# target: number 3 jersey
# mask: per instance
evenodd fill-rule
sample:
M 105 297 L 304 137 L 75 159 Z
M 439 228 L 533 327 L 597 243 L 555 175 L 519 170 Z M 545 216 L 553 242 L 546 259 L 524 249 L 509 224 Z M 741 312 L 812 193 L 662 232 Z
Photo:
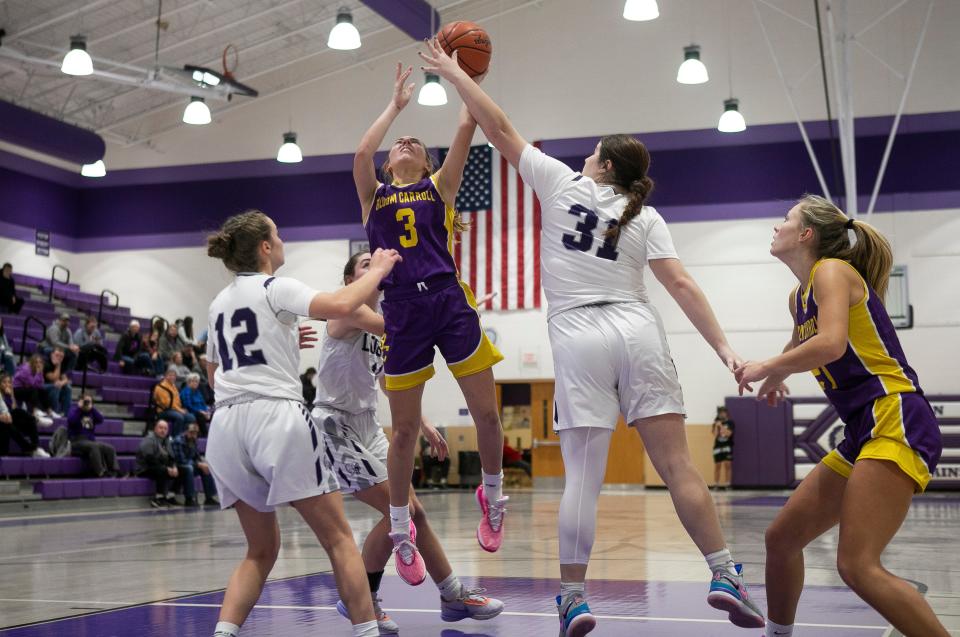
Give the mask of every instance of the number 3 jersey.
M 302 388 L 298 373 L 300 360 L 298 322 L 298 316 L 308 316 L 310 303 L 317 291 L 294 279 L 257 273 L 241 273 L 217 295 L 210 307 L 208 319 L 207 360 L 218 365 L 214 379 L 215 401 L 219 403 L 248 395 L 287 399 L 303 402 Z
M 541 205 L 541 265 L 542 283 L 548 303 L 548 320 L 560 312 L 585 305 L 615 302 L 649 302 L 643 275 L 647 260 L 678 257 L 664 219 L 653 207 L 647 206 L 624 227 L 617 242 L 605 239 L 604 233 L 619 222 L 627 202 L 627 197 L 616 193 L 612 187 L 599 184 L 528 144 L 520 155 L 519 172 L 524 182 L 535 191 Z
M 380 248 L 397 250 L 403 258 L 380 284 L 381 289 L 402 285 L 417 284 L 437 275 L 458 273 L 453 257 L 454 232 L 453 227 L 455 210 L 444 203 L 436 185 L 441 176 L 440 171 L 413 184 L 380 184 L 377 188 L 365 228 L 371 251 Z

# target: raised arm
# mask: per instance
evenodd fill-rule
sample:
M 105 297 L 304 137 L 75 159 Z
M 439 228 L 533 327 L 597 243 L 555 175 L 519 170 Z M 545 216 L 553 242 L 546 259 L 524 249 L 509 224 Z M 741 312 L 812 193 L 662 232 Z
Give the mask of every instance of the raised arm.
M 729 345 L 723 332 L 704 293 L 677 258 L 665 258 L 663 259 L 652 259 L 647 262 L 655 276 L 671 295 L 691 322 L 732 373 L 742 362 Z
M 347 317 L 328 321 L 327 328 L 327 335 L 336 339 L 346 338 L 353 333 L 360 331 L 368 332 L 377 336 L 382 336 L 385 330 L 383 317 L 374 310 L 369 303 L 364 303 Z
M 366 224 L 378 183 L 374 161 L 374 156 L 392 123 L 410 100 L 415 84 L 404 84 L 412 72 L 412 66 L 403 71 L 402 64 L 398 62 L 392 98 L 386 108 L 365 133 L 361 140 L 354 157 L 353 172 L 356 187 L 362 210 L 362 223 Z
M 381 281 L 401 259 L 396 250 L 389 250 L 377 249 L 372 255 L 369 271 L 363 276 L 346 286 L 332 293 L 322 292 L 316 294 L 310 302 L 309 311 L 309 317 L 316 319 L 343 319 L 349 316 L 369 299 L 376 292 Z
M 521 154 L 527 143 L 519 134 L 499 106 L 485 93 L 481 87 L 462 70 L 456 60 L 447 55 L 435 38 L 426 42 L 427 52 L 418 52 L 426 65 L 424 71 L 435 73 L 448 80 L 457 90 L 473 117 L 479 125 L 487 138 L 507 160 L 513 167 L 518 168 Z
M 461 105 L 458 127 L 454 138 L 438 174 L 437 187 L 444 202 L 451 207 L 455 205 L 456 196 L 461 184 L 464 168 L 469 155 L 470 147 L 477 125 L 476 121 L 471 115 L 466 105 Z

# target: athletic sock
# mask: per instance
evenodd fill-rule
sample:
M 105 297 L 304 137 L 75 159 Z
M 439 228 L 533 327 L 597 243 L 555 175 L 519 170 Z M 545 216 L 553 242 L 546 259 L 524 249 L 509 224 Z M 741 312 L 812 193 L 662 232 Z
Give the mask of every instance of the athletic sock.
M 373 620 L 368 622 L 353 625 L 353 637 L 379 637 L 380 634 L 377 621 Z
M 785 625 L 781 625 L 767 619 L 766 624 L 766 637 L 792 637 L 794 624 Z
M 377 593 L 379 589 L 381 582 L 382 578 L 384 575 L 384 569 L 376 572 L 368 572 L 367 575 L 369 586 L 371 593 Z
M 397 507 L 390 505 L 391 533 L 409 535 L 410 516 L 409 507 L 406 505 Z
M 561 581 L 560 595 L 561 601 L 561 608 L 570 596 L 578 593 L 582 596 L 585 596 L 585 582 L 565 582 Z
M 723 549 L 704 556 L 711 571 L 714 572 L 719 569 L 723 569 L 734 576 L 738 575 L 735 564 L 728 548 Z
M 502 496 L 502 486 L 503 472 L 496 474 L 489 474 L 482 472 L 483 491 L 488 503 L 493 504 L 500 500 Z
M 216 624 L 214 637 L 237 637 L 239 634 L 240 626 L 229 622 L 220 621 Z
M 457 576 L 453 572 L 441 582 L 436 583 L 442 599 L 449 602 L 458 598 L 461 592 L 462 586 Z

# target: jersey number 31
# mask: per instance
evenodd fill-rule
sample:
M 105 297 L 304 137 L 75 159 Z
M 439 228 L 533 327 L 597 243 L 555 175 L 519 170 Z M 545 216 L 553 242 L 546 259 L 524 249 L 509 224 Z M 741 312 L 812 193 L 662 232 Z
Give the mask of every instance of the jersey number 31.
M 244 325 L 244 331 L 235 333 L 232 345 L 232 349 L 238 368 L 253 365 L 267 365 L 262 349 L 252 349 L 259 335 L 256 314 L 249 308 L 244 307 L 234 311 L 230 320 L 231 326 L 236 329 Z M 224 372 L 232 369 L 234 365 L 224 333 L 224 314 L 220 313 L 216 320 L 215 327 L 219 352 Z
M 575 228 L 579 235 L 567 234 L 562 234 L 562 243 L 568 249 L 588 252 L 593 246 L 595 238 L 593 232 L 597 227 L 599 218 L 595 211 L 589 209 L 579 204 L 575 204 L 568 210 L 569 214 L 576 216 L 580 219 Z M 616 261 L 618 257 L 618 253 L 615 248 L 615 244 L 610 238 L 604 237 L 602 245 L 596 250 L 596 256 L 607 260 Z M 617 220 L 609 220 L 607 224 L 607 229 L 613 229 L 617 224 Z

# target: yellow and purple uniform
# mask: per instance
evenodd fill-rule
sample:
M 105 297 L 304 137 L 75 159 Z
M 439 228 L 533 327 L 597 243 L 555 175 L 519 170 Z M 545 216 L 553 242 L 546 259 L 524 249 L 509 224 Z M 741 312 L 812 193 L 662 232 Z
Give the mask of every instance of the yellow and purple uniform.
M 864 287 L 864 298 L 850 309 L 846 351 L 840 358 L 812 372 L 845 425 L 843 441 L 822 460 L 828 467 L 845 477 L 849 477 L 854 463 L 863 457 L 895 462 L 917 485 L 918 492 L 925 489 L 940 458 L 942 442 L 937 420 L 921 389 L 916 372 L 908 364 L 894 327 L 881 300 L 857 272 Z M 796 294 L 797 333 L 801 344 L 818 333 L 818 308 L 813 284 L 815 272 L 828 259 L 821 259 L 814 264 L 806 287 L 798 287 Z M 837 260 L 855 270 L 847 261 Z
M 433 376 L 434 346 L 439 349 L 452 373 L 457 378 L 479 372 L 499 362 L 503 357 L 482 331 L 473 292 L 460 280 L 453 256 L 455 210 L 444 202 L 437 188 L 439 172 L 412 184 L 379 184 L 365 227 L 371 250 L 379 248 L 396 249 L 403 258 L 381 284 L 384 295 L 381 305 L 385 323 L 384 352 L 384 372 L 387 390 L 401 390 L 416 387 Z

